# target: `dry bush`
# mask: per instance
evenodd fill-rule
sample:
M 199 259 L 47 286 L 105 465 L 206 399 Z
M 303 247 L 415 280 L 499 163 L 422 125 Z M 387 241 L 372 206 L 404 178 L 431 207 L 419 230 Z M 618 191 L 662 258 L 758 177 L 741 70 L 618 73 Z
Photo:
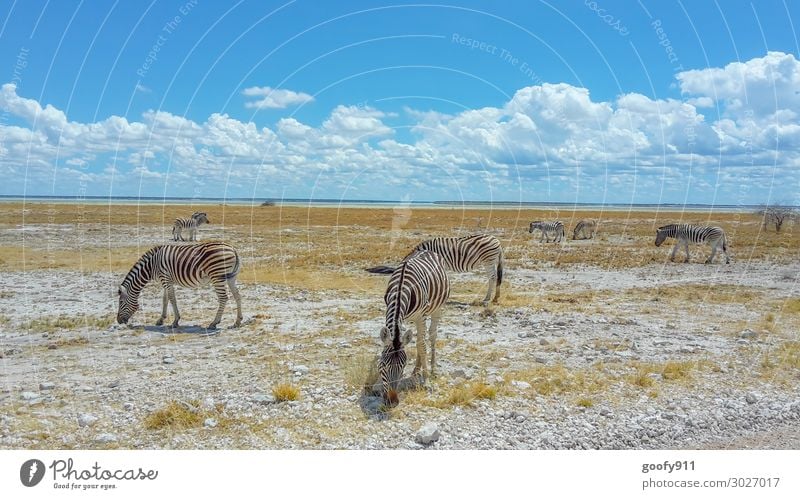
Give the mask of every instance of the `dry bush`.
M 278 402 L 290 401 L 294 401 L 299 399 L 300 395 L 300 389 L 292 384 L 287 382 L 283 382 L 278 384 L 273 387 L 272 392 L 274 396 Z

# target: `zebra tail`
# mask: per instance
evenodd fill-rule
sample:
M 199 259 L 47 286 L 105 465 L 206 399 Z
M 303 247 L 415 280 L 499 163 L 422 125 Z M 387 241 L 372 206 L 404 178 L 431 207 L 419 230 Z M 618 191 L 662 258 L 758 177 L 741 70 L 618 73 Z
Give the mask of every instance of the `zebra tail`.
M 497 267 L 497 274 L 496 285 L 499 286 L 502 284 L 503 274 L 503 255 L 501 251 Z
M 234 269 L 230 272 L 224 275 L 224 279 L 227 280 L 233 277 L 237 276 L 240 270 L 240 259 L 237 251 L 234 253 L 236 261 L 235 262 Z
M 377 267 L 366 268 L 365 270 L 370 273 L 377 274 L 384 274 L 389 275 L 393 273 L 396 267 L 384 266 L 375 266 Z

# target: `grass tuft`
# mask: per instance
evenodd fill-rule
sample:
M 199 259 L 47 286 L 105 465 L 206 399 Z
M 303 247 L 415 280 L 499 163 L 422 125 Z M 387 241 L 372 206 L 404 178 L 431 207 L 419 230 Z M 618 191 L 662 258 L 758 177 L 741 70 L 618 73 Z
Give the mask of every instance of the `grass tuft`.
M 145 417 L 144 421 L 144 425 L 146 429 L 154 430 L 167 428 L 174 429 L 185 429 L 199 427 L 202 423 L 204 419 L 202 412 L 197 401 L 191 401 L 187 402 L 179 401 L 171 401 L 163 408 L 155 411 Z
M 300 393 L 300 389 L 292 384 L 290 383 L 281 383 L 273 387 L 272 392 L 278 402 L 290 401 L 294 401 L 299 399 Z

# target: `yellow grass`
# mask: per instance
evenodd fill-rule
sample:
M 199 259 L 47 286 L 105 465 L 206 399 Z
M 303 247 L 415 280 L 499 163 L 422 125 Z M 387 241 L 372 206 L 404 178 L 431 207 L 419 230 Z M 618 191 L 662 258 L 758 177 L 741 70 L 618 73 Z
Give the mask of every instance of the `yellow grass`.
M 166 406 L 147 415 L 144 420 L 144 425 L 146 429 L 154 430 L 168 428 L 175 430 L 181 430 L 201 426 L 204 420 L 204 416 L 199 407 L 199 403 L 196 401 L 185 402 L 171 401 Z
M 273 386 L 272 392 L 278 402 L 291 401 L 298 400 L 300 396 L 300 389 L 292 384 L 290 383 L 281 383 Z
M 385 285 L 385 277 L 364 274 L 363 267 L 397 262 L 420 240 L 436 236 L 455 236 L 480 231 L 496 234 L 504 245 L 507 268 L 529 268 L 558 267 L 575 264 L 615 268 L 627 268 L 666 261 L 671 247 L 656 248 L 653 244 L 656 226 L 674 222 L 714 223 L 725 227 L 734 261 L 759 259 L 788 260 L 800 256 L 800 232 L 790 228 L 779 234 L 764 231 L 757 216 L 731 213 L 714 214 L 712 220 L 701 214 L 626 212 L 554 210 L 414 209 L 410 218 L 400 231 L 392 231 L 393 209 L 222 206 L 86 205 L 43 203 L 26 203 L 24 216 L 22 203 L 5 203 L 0 214 L 0 227 L 16 228 L 23 224 L 48 226 L 71 224 L 93 235 L 73 243 L 76 247 L 65 247 L 58 233 L 46 233 L 33 247 L 8 244 L 0 246 L 0 270 L 67 269 L 89 271 L 97 270 L 124 273 L 152 243 L 141 243 L 145 236 L 168 242 L 173 218 L 198 210 L 208 211 L 212 223 L 199 231 L 200 240 L 208 240 L 212 232 L 239 248 L 244 260 L 240 281 L 270 283 L 314 289 L 359 290 L 370 293 L 379 292 Z M 564 245 L 540 244 L 526 232 L 529 220 L 559 218 L 571 228 L 581 218 L 601 219 L 598 239 L 584 241 L 567 241 Z M 691 248 L 693 261 L 702 262 L 708 254 L 708 247 L 696 246 Z M 722 301 L 747 299 L 740 294 L 710 298 Z M 530 303 L 528 295 L 517 297 L 509 296 L 509 301 Z M 469 284 L 470 299 L 484 291 Z M 474 221 L 483 218 L 482 229 L 478 229 Z

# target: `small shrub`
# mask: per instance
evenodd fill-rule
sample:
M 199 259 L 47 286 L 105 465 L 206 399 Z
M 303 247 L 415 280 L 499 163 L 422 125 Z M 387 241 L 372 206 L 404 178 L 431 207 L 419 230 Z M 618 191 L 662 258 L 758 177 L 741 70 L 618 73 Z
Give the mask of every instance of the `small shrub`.
M 281 383 L 275 386 L 274 385 L 272 392 L 278 402 L 290 401 L 294 401 L 299 399 L 300 392 L 299 388 L 296 387 L 290 383 Z
M 195 401 L 186 402 L 180 401 L 171 401 L 165 407 L 154 412 L 145 417 L 144 422 L 145 428 L 153 430 L 166 428 L 177 429 L 184 429 L 198 427 L 202 424 L 204 418 L 199 408 L 199 404 Z
M 578 399 L 577 404 L 578 406 L 587 408 L 591 407 L 595 404 L 594 403 L 591 399 L 584 397 Z

